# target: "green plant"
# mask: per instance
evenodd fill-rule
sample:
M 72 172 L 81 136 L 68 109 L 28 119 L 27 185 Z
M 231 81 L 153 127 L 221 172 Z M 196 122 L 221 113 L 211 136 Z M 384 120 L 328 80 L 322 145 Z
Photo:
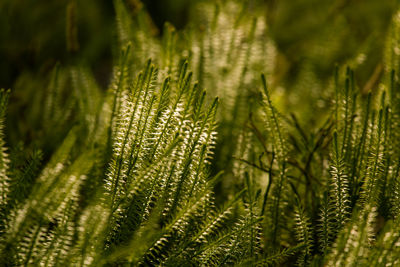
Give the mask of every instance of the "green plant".
M 47 82 L 47 89 L 38 92 L 32 104 L 31 122 L 38 140 L 33 144 L 23 144 L 7 149 L 4 127 L 10 91 L 0 90 L 0 264 L 6 266 L 272 266 L 394 266 L 399 265 L 400 159 L 399 140 L 400 96 L 398 72 L 398 15 L 394 17 L 386 42 L 384 78 L 374 90 L 366 93 L 358 87 L 352 67 L 360 66 L 355 58 L 349 59 L 350 68 L 337 68 L 323 91 L 313 96 L 309 87 L 319 87 L 312 76 L 304 75 L 304 81 L 297 86 L 321 112 L 304 112 L 299 101 L 290 100 L 291 93 L 282 90 L 273 68 L 279 54 L 268 34 L 264 13 L 251 6 L 266 7 L 260 2 L 222 1 L 216 4 L 201 2 L 191 11 L 197 14 L 183 31 L 178 31 L 167 23 L 160 39 L 154 33 L 154 27 L 144 7 L 137 1 L 125 2 L 116 0 L 114 4 L 117 17 L 117 43 L 114 48 L 115 61 L 108 90 L 103 92 L 86 65 L 78 61 L 64 66 L 56 65 Z M 18 85 L 41 88 L 45 82 L 21 74 Z M 66 35 L 78 42 L 69 30 Z

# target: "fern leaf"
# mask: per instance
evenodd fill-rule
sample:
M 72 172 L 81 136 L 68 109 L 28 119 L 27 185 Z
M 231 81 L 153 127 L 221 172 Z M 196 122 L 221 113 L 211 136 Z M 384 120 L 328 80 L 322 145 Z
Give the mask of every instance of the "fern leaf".
M 9 192 L 10 183 L 10 179 L 7 174 L 8 170 L 9 161 L 4 139 L 4 124 L 6 109 L 8 101 L 9 96 L 9 92 L 2 89 L 0 92 L 0 207 L 6 206 L 7 196 Z
M 312 239 L 312 235 L 310 219 L 308 217 L 305 213 L 304 209 L 301 206 L 299 202 L 296 206 L 295 215 L 296 228 L 297 238 L 298 240 L 305 245 L 303 249 L 302 248 L 301 253 L 297 262 L 298 266 L 308 266 L 310 263 L 311 259 Z
M 332 160 L 331 166 L 332 186 L 332 190 L 331 194 L 333 195 L 336 214 L 337 228 L 340 229 L 345 223 L 350 213 L 349 186 L 347 171 L 344 165 L 339 146 L 337 133 L 335 132 L 334 134 Z
M 330 266 L 355 266 L 355 264 L 367 264 L 367 261 L 370 251 L 369 247 L 374 238 L 374 231 L 373 227 L 376 219 L 376 208 L 371 208 L 370 206 L 366 206 L 364 210 L 360 211 L 352 222 L 347 225 L 341 232 L 335 243 L 332 251 L 328 258 L 329 259 L 327 263 Z

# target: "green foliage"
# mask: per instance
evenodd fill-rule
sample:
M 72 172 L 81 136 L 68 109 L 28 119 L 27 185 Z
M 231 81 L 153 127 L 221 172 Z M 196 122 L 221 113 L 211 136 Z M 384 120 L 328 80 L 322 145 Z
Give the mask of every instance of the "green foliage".
M 83 59 L 64 64 L 56 64 L 52 73 L 44 79 L 21 73 L 16 86 L 36 90 L 28 120 L 35 142 L 8 147 L 7 143 L 15 144 L 14 137 L 8 139 L 4 128 L 11 91 L 0 90 L 0 265 L 5 266 L 371 266 L 397 266 L 400 261 L 400 176 L 400 104 L 398 15 L 394 16 L 386 41 L 383 78 L 361 89 L 351 68 L 337 68 L 325 84 L 323 92 L 312 94 L 323 82 L 315 82 L 311 67 L 305 67 L 296 79 L 299 92 L 318 107 L 314 112 L 300 106 L 301 99 L 292 100 L 293 94 L 279 78 L 280 53 L 271 37 L 277 35 L 262 10 L 275 8 L 260 1 L 201 1 L 191 9 L 188 26 L 179 31 L 167 22 L 160 37 L 145 7 L 138 1 L 114 0 L 116 34 L 112 77 L 107 90 L 103 90 Z M 68 6 L 67 47 L 72 54 L 80 50 L 73 18 L 77 7 L 72 0 Z M 358 65 L 352 57 L 349 64 L 358 69 Z

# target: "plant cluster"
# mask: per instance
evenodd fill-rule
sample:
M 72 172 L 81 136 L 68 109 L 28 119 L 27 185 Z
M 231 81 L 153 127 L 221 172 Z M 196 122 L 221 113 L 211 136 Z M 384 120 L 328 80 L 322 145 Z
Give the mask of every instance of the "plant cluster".
M 115 1 L 117 39 L 114 48 L 115 62 L 107 91 L 102 91 L 88 68 L 78 61 L 66 66 L 56 65 L 48 81 L 48 87 L 37 94 L 39 101 L 34 113 L 39 140 L 36 147 L 7 147 L 4 128 L 10 91 L 0 90 L 0 266 L 367 266 L 400 266 L 400 82 L 399 77 L 400 15 L 394 16 L 386 42 L 384 74 L 380 84 L 367 93 L 358 88 L 352 68 L 337 68 L 322 93 L 313 91 L 312 77 L 304 77 L 306 82 L 298 87 L 312 95 L 315 113 L 302 113 L 301 102 L 289 107 L 290 101 L 272 79 L 277 49 L 268 34 L 268 26 L 263 13 L 251 6 L 233 1 L 223 1 L 219 4 L 199 3 L 187 28 L 179 32 L 166 23 L 161 39 L 154 34 L 154 27 L 146 10 L 138 1 Z M 76 42 L 73 20 L 67 26 L 68 48 Z M 40 84 L 31 83 L 30 77 L 21 77 L 20 84 L 38 88 Z M 349 65 L 355 68 L 358 61 L 353 59 Z

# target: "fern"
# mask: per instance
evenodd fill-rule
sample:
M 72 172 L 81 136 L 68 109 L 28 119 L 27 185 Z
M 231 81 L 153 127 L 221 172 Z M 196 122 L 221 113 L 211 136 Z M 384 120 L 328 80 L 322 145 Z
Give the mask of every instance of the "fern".
M 296 229 L 297 235 L 299 242 L 304 244 L 305 245 L 301 252 L 301 255 L 299 256 L 299 260 L 297 264 L 300 266 L 308 266 L 310 263 L 311 254 L 312 246 L 312 235 L 310 222 L 308 218 L 300 204 L 299 202 L 296 206 L 297 207 L 295 213 L 295 220 L 297 225 Z
M 278 114 L 272 104 L 267 87 L 266 80 L 264 75 L 261 76 L 264 90 L 264 99 L 263 106 L 266 117 L 266 122 L 271 134 L 272 138 L 272 142 L 274 145 L 273 149 L 274 149 L 277 160 L 278 166 L 278 175 L 276 183 L 274 186 L 274 193 L 273 202 L 271 208 L 272 223 L 271 236 L 271 241 L 274 246 L 278 238 L 278 232 L 282 214 L 281 215 L 281 211 L 283 206 L 283 194 L 287 177 L 286 178 L 287 166 L 287 150 L 288 150 L 286 142 L 284 138 L 284 133 L 281 127 L 281 123 L 278 118 Z M 272 177 L 268 178 L 271 179 Z
M 367 258 L 370 252 L 369 245 L 373 240 L 373 225 L 375 221 L 376 213 L 376 209 L 367 207 L 357 215 L 358 220 L 348 224 L 346 228 L 342 232 L 334 245 L 334 248 L 331 254 L 328 258 L 330 260 L 326 263 L 333 266 L 352 266 L 356 264 L 361 264 L 365 265 L 368 264 Z
M 399 76 L 399 16 L 396 11 L 386 37 L 383 61 L 374 67 L 363 58 L 373 42 L 372 37 L 358 48 L 354 57 L 346 57 L 347 68 L 336 67 L 333 76 L 326 72 L 321 56 L 341 50 L 338 42 L 331 41 L 333 31 L 343 26 L 353 27 L 352 14 L 346 12 L 327 30 L 316 31 L 324 42 L 313 46 L 311 38 L 307 43 L 308 56 L 302 57 L 289 43 L 288 32 L 279 33 L 279 26 L 287 26 L 280 16 L 285 12 L 285 4 L 259 1 L 201 1 L 188 7 L 188 24 L 180 30 L 168 22 L 158 31 L 144 4 L 136 0 L 115 0 L 115 38 L 112 49 L 114 58 L 108 88 L 103 91 L 96 72 L 92 73 L 84 42 L 78 43 L 78 24 L 74 17 L 82 6 L 68 3 L 66 32 L 68 56 L 74 59 L 55 64 L 53 71 L 46 75 L 47 65 L 37 74 L 21 73 L 12 91 L 0 90 L 0 266 L 357 266 L 399 266 L 400 159 L 399 146 L 400 91 Z M 26 88 L 30 104 L 26 107 L 17 103 L 20 88 Z M 14 124 L 15 110 L 20 108 L 26 117 Z M 365 78 L 365 69 L 375 68 L 371 78 Z M 354 46 L 352 37 L 348 37 L 348 47 Z M 258 92 L 260 72 L 262 91 Z M 331 10 L 348 8 L 347 4 Z M 306 27 L 312 36 L 315 29 Z
M 340 151 L 338 145 L 338 139 L 336 131 L 334 134 L 333 143 L 334 146 L 333 151 L 331 170 L 332 182 L 333 186 L 332 190 L 333 200 L 335 207 L 337 225 L 338 230 L 346 223 L 347 217 L 350 212 L 349 189 L 348 175 L 346 175 L 346 171 L 343 162 L 343 160 L 340 155 Z
M 258 261 L 255 265 L 258 266 L 272 266 L 280 264 L 283 262 L 285 262 L 288 258 L 292 256 L 306 245 L 305 244 L 301 244 L 295 247 L 289 248 L 287 248 L 282 250 L 277 253 L 266 258 Z
M 8 169 L 9 161 L 7 153 L 7 149 L 5 145 L 3 129 L 4 122 L 7 104 L 9 96 L 9 92 L 2 89 L 0 92 L 0 117 L 1 129 L 0 127 L 1 135 L 1 139 L 0 144 L 1 148 L 0 163 L 1 164 L 0 171 L 1 190 L 0 195 L 1 196 L 0 200 L 0 204 L 2 208 L 6 205 L 7 197 L 9 190 L 10 184 L 10 180 L 7 173 Z

